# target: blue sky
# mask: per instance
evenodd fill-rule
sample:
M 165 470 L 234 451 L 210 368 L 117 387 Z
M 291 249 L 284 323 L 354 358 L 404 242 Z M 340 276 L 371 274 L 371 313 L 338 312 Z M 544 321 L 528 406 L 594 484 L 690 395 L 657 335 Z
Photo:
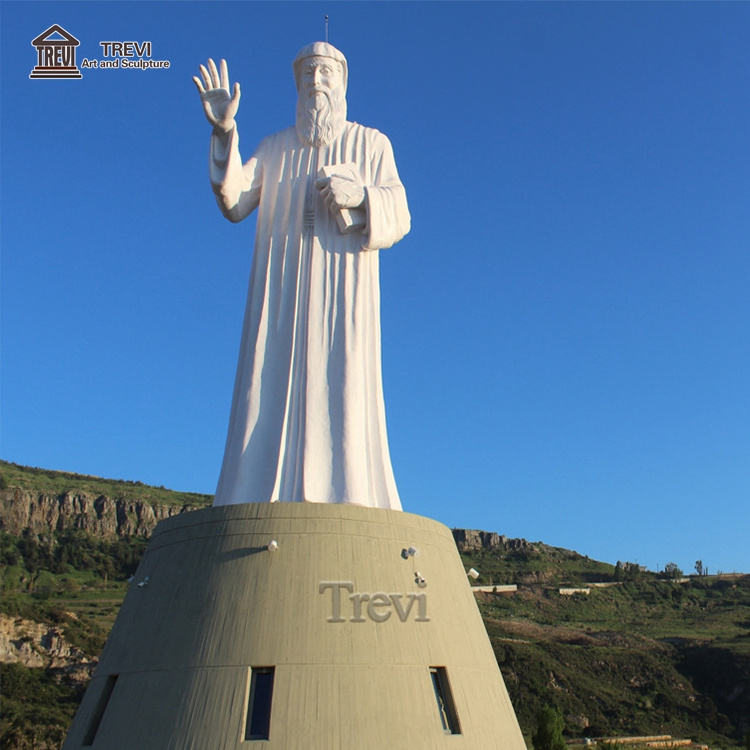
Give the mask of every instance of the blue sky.
M 251 256 L 254 222 L 232 225 L 219 215 L 207 180 L 208 127 L 191 78 L 209 56 L 228 59 L 230 77 L 243 85 L 238 121 L 245 159 L 262 136 L 292 124 L 296 99 L 290 64 L 299 47 L 324 36 L 324 15 L 330 16 L 330 39 L 350 60 L 349 117 L 389 135 L 410 203 L 413 231 L 381 257 L 384 383 L 391 454 L 404 509 L 453 526 L 479 528 L 571 548 L 597 559 L 635 561 L 657 570 L 672 560 L 689 572 L 699 557 L 711 571 L 750 570 L 750 78 L 750 3 L 319 2 L 2 2 L 1 168 L 2 368 L 0 457 L 22 464 L 134 480 L 181 490 L 213 492 L 222 457 Z M 56 22 L 81 41 L 76 60 L 103 58 L 100 41 L 152 41 L 152 59 L 171 61 L 167 70 L 87 70 L 80 81 L 29 80 L 37 56 L 30 41 Z

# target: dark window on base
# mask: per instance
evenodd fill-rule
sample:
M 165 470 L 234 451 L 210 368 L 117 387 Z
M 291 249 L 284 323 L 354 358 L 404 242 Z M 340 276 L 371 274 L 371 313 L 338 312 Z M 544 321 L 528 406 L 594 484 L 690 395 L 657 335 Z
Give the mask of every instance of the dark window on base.
M 430 672 L 441 723 L 443 729 L 446 734 L 461 734 L 460 725 L 456 711 L 445 667 L 430 667 Z
M 265 740 L 269 739 L 270 720 L 274 677 L 274 667 L 252 667 L 248 704 L 247 721 L 245 731 L 245 740 Z
M 109 675 L 107 678 L 93 715 L 83 740 L 83 746 L 91 746 L 93 743 L 115 686 L 119 675 Z

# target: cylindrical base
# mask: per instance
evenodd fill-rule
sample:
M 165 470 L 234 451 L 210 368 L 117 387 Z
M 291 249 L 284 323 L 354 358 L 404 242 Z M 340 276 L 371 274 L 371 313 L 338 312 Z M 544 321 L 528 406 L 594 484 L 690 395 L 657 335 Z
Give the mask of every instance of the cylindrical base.
M 64 750 L 92 747 L 96 750 L 236 750 L 262 747 L 271 750 L 434 749 L 441 748 L 525 750 L 523 738 L 450 531 L 436 521 L 406 513 L 346 505 L 266 503 L 214 507 L 166 519 L 157 527 L 102 654 L 101 660 L 65 743 Z

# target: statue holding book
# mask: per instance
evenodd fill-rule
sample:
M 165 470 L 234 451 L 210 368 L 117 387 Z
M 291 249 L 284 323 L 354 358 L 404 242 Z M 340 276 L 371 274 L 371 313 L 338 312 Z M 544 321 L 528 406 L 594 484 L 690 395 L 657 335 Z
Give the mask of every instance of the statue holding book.
M 225 60 L 217 67 L 211 59 L 194 80 L 213 131 L 210 148 L 210 179 L 220 210 L 233 223 L 258 210 L 255 246 L 225 453 L 214 504 L 285 501 L 290 502 L 348 503 L 383 508 L 401 508 L 389 456 L 382 386 L 379 299 L 379 250 L 392 246 L 410 230 L 410 216 L 389 140 L 380 132 L 346 120 L 347 61 L 340 51 L 324 41 L 303 48 L 292 63 L 298 94 L 296 126 L 264 138 L 249 161 L 242 162 L 235 119 L 240 101 L 239 83 L 231 89 Z

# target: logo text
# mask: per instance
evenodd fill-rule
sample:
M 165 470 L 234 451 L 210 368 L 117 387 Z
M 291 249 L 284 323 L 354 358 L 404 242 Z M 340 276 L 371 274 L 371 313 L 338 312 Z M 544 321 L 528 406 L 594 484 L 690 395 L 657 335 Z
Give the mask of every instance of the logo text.
M 354 623 L 365 623 L 368 618 L 374 622 L 381 623 L 389 619 L 394 613 L 400 622 L 405 622 L 413 615 L 414 622 L 429 622 L 426 593 L 387 593 L 383 592 L 367 593 L 354 591 L 354 583 L 350 581 L 320 581 L 319 586 L 319 594 L 323 594 L 330 589 L 331 593 L 331 614 L 326 621 L 330 623 L 342 623 L 348 621 Z M 342 606 L 347 616 L 342 615 Z M 349 604 L 344 604 L 344 599 L 348 600 Z

